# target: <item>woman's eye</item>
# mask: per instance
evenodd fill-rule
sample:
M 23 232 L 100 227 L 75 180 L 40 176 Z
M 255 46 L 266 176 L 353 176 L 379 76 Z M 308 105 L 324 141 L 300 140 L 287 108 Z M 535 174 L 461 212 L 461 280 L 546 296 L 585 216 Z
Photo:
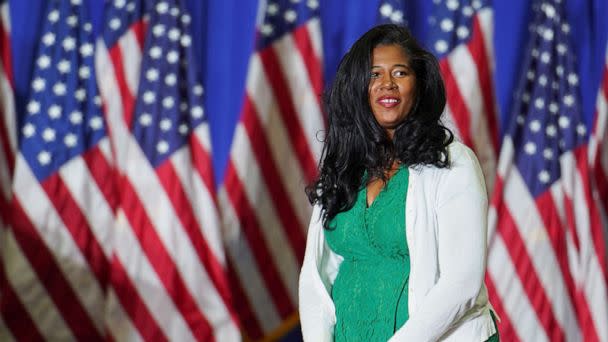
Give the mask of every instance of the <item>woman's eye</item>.
M 393 72 L 394 76 L 402 77 L 407 75 L 408 74 L 407 71 L 402 70 L 398 70 L 398 71 Z
M 379 73 L 375 72 L 371 72 L 370 75 L 371 78 L 377 78 L 379 75 Z

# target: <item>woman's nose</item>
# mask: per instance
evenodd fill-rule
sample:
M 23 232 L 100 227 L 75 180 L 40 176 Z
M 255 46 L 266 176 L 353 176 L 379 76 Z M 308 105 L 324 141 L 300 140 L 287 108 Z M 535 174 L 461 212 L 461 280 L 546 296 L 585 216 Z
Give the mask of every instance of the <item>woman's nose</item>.
M 388 76 L 383 78 L 381 83 L 380 85 L 381 89 L 393 89 L 397 86 L 396 85 L 392 77 L 390 76 Z

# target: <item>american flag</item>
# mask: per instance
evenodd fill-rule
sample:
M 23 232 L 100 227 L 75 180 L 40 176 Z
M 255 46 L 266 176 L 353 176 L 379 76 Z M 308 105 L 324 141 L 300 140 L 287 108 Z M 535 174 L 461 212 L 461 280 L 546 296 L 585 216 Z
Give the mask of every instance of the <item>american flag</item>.
M 93 34 L 87 7 L 77 0 L 55 0 L 47 2 L 29 99 L 18 129 L 19 143 L 12 188 L 14 196 L 11 205 L 11 224 L 4 238 L 3 251 L 6 279 L 2 294 L 2 317 L 16 340 L 102 340 L 104 335 L 103 310 L 107 285 L 113 218 L 113 195 L 111 155 L 95 79 Z
M 438 58 L 447 93 L 446 123 L 459 138 L 464 143 L 472 148 L 479 159 L 486 181 L 488 191 L 491 192 L 494 180 L 498 147 L 498 122 L 493 83 L 494 59 L 492 39 L 493 35 L 493 12 L 490 1 L 480 0 L 464 1 L 452 0 L 440 1 L 434 0 L 429 19 L 429 27 L 428 42 L 431 49 Z
M 411 6 L 411 2 L 406 1 L 402 0 L 383 0 L 379 3 L 378 10 L 376 20 L 377 24 L 393 24 L 402 25 L 407 27 L 409 24 L 408 15 L 411 15 L 412 11 L 409 7 Z
M 593 131 L 590 137 L 589 146 L 589 159 L 597 193 L 598 199 L 602 206 L 605 220 L 608 215 L 608 47 L 606 51 L 604 67 L 603 66 L 600 88 L 597 95 L 596 106 L 596 113 Z M 608 226 L 608 220 L 604 223 Z
M 14 166 L 14 161 L 16 150 L 16 119 L 14 107 L 14 100 L 10 33 L 10 20 L 8 4 L 6 1 L 0 1 L 0 231 L 0 307 L 2 303 L 2 294 L 6 287 L 4 274 L 3 255 L 3 235 L 9 220 L 9 216 L 11 193 L 12 173 Z M 0 314 L 0 340 L 8 340 L 8 331 Z
M 269 336 L 294 326 L 297 322 L 297 282 L 305 247 L 305 233 L 310 218 L 311 208 L 304 193 L 304 186 L 314 179 L 322 145 L 319 141 L 325 121 L 320 104 L 320 95 L 322 91 L 322 50 L 318 1 L 269 0 L 261 3 L 254 53 L 250 57 L 245 96 L 239 122 L 236 127 L 225 177 L 219 193 L 227 252 L 236 306 L 247 336 L 253 339 Z
M 106 3 L 104 36 L 98 44 L 97 71 L 119 179 L 119 197 L 111 264 L 110 288 L 106 310 L 106 325 L 115 340 L 142 338 L 146 340 L 167 340 L 238 341 L 241 337 L 231 297 L 215 199 L 208 122 L 203 106 L 203 89 L 192 46 L 191 19 L 182 0 L 131 1 L 116 0 Z
M 489 218 L 490 233 L 487 282 L 490 292 L 491 301 L 501 318 L 501 339 L 512 341 L 608 341 L 608 295 L 606 281 L 606 265 L 604 239 L 597 206 L 591 196 L 587 150 L 588 133 L 582 119 L 579 95 L 580 87 L 570 40 L 570 27 L 566 19 L 563 0 L 540 0 L 533 3 L 533 20 L 530 27 L 530 41 L 523 64 L 523 71 L 515 110 L 501 149 L 496 182 Z

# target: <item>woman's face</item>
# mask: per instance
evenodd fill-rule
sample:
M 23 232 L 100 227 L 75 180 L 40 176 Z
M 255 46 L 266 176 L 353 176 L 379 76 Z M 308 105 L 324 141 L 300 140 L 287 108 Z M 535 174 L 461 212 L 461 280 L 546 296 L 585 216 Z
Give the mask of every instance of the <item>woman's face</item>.
M 415 92 L 416 78 L 414 72 L 409 63 L 409 59 L 399 45 L 379 45 L 372 51 L 372 67 L 370 71 L 371 75 L 369 87 L 369 103 L 374 116 L 377 121 L 387 132 L 390 138 L 392 139 L 397 126 L 404 121 L 412 106 L 415 100 Z

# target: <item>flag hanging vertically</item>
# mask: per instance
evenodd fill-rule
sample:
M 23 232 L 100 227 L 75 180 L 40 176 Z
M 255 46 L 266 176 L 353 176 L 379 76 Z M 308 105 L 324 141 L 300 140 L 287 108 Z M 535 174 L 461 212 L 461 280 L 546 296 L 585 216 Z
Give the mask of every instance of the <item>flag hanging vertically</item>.
M 250 57 L 246 86 L 246 92 L 239 122 L 234 133 L 228 166 L 219 196 L 236 308 L 249 338 L 258 339 L 293 325 L 297 322 L 297 282 L 305 247 L 305 234 L 312 210 L 304 192 L 304 187 L 315 178 L 322 145 L 320 141 L 325 122 L 320 103 L 322 88 L 322 49 L 318 7 L 318 1 L 279 1 L 261 2 L 254 53 Z
M 491 300 L 501 319 L 501 339 L 512 341 L 608 341 L 608 302 L 604 239 L 597 207 L 591 196 L 587 149 L 587 131 L 582 119 L 579 95 L 580 90 L 573 52 L 570 42 L 570 27 L 566 19 L 563 0 L 540 0 L 534 2 L 529 45 L 526 52 L 517 100 L 508 130 L 503 141 L 489 219 L 490 233 L 487 282 Z
M 241 337 L 232 305 L 214 193 L 215 189 L 210 157 L 211 149 L 207 117 L 203 107 L 203 89 L 192 46 L 191 19 L 182 0 L 124 1 L 106 2 L 104 33 L 98 45 L 97 70 L 110 136 L 120 178 L 115 242 L 112 252 L 110 286 L 106 311 L 106 324 L 112 337 L 117 340 L 142 338 L 146 340 L 164 340 L 239 341 Z
M 4 274 L 3 257 L 3 235 L 9 220 L 11 194 L 12 176 L 14 165 L 14 160 L 17 146 L 16 131 L 16 119 L 14 103 L 14 84 L 12 71 L 11 41 L 10 36 L 11 28 L 8 1 L 1 0 L 0 3 L 0 304 L 1 306 L 3 289 L 6 287 Z M 0 340 L 9 340 L 9 332 L 0 314 Z
M 601 82 L 596 101 L 596 110 L 593 129 L 589 143 L 589 159 L 594 181 L 594 185 L 597 190 L 597 196 L 602 208 L 605 220 L 608 216 L 608 49 L 607 47 L 603 68 L 601 74 Z M 604 224 L 608 224 L 607 220 Z
M 498 119 L 493 85 L 494 57 L 492 38 L 493 34 L 493 11 L 488 0 L 470 0 L 464 1 L 448 0 L 446 1 L 433 1 L 429 22 L 428 45 L 434 54 L 438 57 L 447 92 L 446 123 L 461 141 L 473 149 L 479 160 L 486 180 L 487 190 L 491 193 L 494 181 L 498 148 Z
M 83 340 L 98 341 L 104 338 L 103 310 L 108 279 L 108 259 L 110 255 L 114 197 L 112 179 L 111 153 L 95 78 L 93 34 L 87 6 L 76 0 L 54 0 L 45 2 L 42 31 L 35 64 L 29 99 L 18 130 L 20 144 L 15 163 L 10 226 L 4 238 L 2 251 L 6 277 L 0 308 L 5 323 L 16 340 Z

